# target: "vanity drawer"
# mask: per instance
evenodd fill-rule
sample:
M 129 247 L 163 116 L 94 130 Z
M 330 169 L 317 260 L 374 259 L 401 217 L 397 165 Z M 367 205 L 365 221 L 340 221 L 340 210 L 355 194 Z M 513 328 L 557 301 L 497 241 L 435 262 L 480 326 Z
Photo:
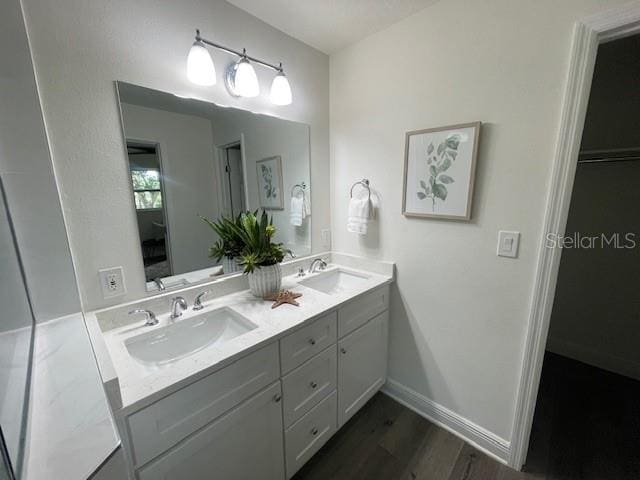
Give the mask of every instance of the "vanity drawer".
M 338 336 L 340 338 L 355 330 L 380 313 L 388 309 L 389 299 L 389 287 L 385 286 L 366 294 L 348 303 L 338 310 Z
M 287 478 L 291 478 L 326 442 L 336 430 L 337 424 L 337 395 L 335 391 L 327 397 L 285 432 L 285 450 Z
M 334 344 L 282 378 L 283 388 L 283 410 L 285 427 L 289 426 L 299 419 L 328 394 L 336 389 L 337 379 L 337 346 Z
M 186 387 L 163 398 L 151 405 L 127 417 L 135 466 L 142 465 L 236 405 L 254 393 L 277 380 L 279 376 L 278 348 L 276 342 L 257 351 Z
M 280 349 L 282 373 L 285 374 L 323 350 L 336 341 L 337 337 L 337 328 L 336 324 L 337 314 L 335 311 L 319 318 L 312 323 L 296 331 L 280 340 Z
M 283 430 L 280 396 L 280 382 L 276 382 L 243 402 L 238 406 L 206 426 L 136 472 L 136 479 L 145 480 L 282 480 L 285 474 Z

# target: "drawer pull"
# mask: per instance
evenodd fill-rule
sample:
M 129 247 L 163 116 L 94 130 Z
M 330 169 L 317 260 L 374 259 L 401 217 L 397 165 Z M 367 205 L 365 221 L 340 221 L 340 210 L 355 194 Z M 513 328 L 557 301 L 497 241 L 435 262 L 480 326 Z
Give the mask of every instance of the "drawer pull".
M 282 397 L 279 393 L 277 394 L 275 394 L 273 398 L 274 402 L 278 403 L 279 402 L 281 401 Z
M 316 436 L 317 435 L 319 431 L 317 427 L 315 427 L 311 430 L 311 434 L 314 436 Z
M 316 343 L 315 339 L 311 338 L 308 341 L 310 345 L 314 346 Z
M 317 388 L 318 384 L 316 382 L 312 381 L 310 383 L 310 387 L 313 389 Z
M 346 354 L 347 352 L 347 350 L 346 349 L 342 347 L 340 350 L 342 354 Z

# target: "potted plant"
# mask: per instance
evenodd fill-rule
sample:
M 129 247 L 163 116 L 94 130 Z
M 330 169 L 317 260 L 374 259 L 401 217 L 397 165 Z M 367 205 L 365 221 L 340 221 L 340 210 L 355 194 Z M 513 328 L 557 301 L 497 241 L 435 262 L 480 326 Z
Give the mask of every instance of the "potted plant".
M 223 269 L 223 273 L 233 273 L 241 270 L 239 263 L 239 258 L 242 252 L 243 246 L 243 240 L 238 236 L 236 227 L 240 225 L 242 214 L 239 214 L 236 218 L 223 216 L 214 221 L 201 217 L 204 222 L 217 234 L 219 238 L 213 246 L 209 248 L 209 256 L 219 262 L 222 260 Z
M 280 290 L 281 282 L 281 273 L 280 264 L 286 254 L 291 252 L 284 248 L 282 243 L 274 243 L 272 240 L 276 230 L 271 220 L 264 210 L 259 219 L 256 212 L 247 212 L 240 215 L 239 222 L 233 224 L 232 228 L 237 236 L 242 240 L 243 246 L 240 256 L 240 263 L 248 277 L 250 289 L 253 295 L 262 297 Z

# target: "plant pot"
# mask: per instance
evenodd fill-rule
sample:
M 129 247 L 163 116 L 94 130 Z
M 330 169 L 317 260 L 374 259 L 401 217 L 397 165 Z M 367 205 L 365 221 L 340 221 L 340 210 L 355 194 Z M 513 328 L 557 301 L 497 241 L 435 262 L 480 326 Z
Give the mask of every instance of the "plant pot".
M 237 272 L 241 270 L 241 268 L 236 257 L 228 257 L 224 256 L 222 259 L 223 272 L 224 274 L 233 273 Z
M 276 292 L 280 290 L 282 274 L 281 273 L 281 269 L 279 264 L 264 266 L 257 268 L 251 273 L 248 274 L 248 279 L 251 293 L 257 297 L 263 298 L 268 294 Z

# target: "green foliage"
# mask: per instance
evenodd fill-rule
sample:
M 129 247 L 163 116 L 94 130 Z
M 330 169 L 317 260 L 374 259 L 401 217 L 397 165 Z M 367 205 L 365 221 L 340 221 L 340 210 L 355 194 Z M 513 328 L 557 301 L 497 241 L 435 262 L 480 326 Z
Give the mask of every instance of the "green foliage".
M 448 170 L 456 159 L 461 138 L 460 134 L 452 134 L 439 144 L 436 149 L 432 142 L 429 144 L 426 151 L 429 176 L 428 182 L 420 179 L 420 185 L 421 191 L 416 192 L 418 198 L 422 200 L 430 198 L 434 209 L 435 209 L 436 199 L 445 201 L 448 194 L 447 185 L 455 182 L 454 178 L 443 173 Z
M 233 258 L 240 256 L 244 246 L 242 238 L 238 236 L 236 227 L 241 225 L 242 217 L 242 213 L 235 218 L 223 216 L 216 221 L 212 221 L 203 217 L 199 217 L 220 237 L 209 250 L 209 256 L 219 261 L 224 257 Z
M 244 212 L 234 219 L 223 217 L 215 223 L 204 219 L 222 238 L 232 239 L 234 247 L 234 257 L 239 257 L 240 265 L 244 267 L 244 273 L 251 273 L 257 268 L 281 263 L 285 255 L 291 252 L 283 247 L 282 243 L 274 243 L 272 239 L 276 231 L 272 221 L 264 211 L 258 218 L 258 210 L 254 212 Z M 215 251 L 215 256 L 224 251 L 224 246 L 217 243 L 210 251 Z

